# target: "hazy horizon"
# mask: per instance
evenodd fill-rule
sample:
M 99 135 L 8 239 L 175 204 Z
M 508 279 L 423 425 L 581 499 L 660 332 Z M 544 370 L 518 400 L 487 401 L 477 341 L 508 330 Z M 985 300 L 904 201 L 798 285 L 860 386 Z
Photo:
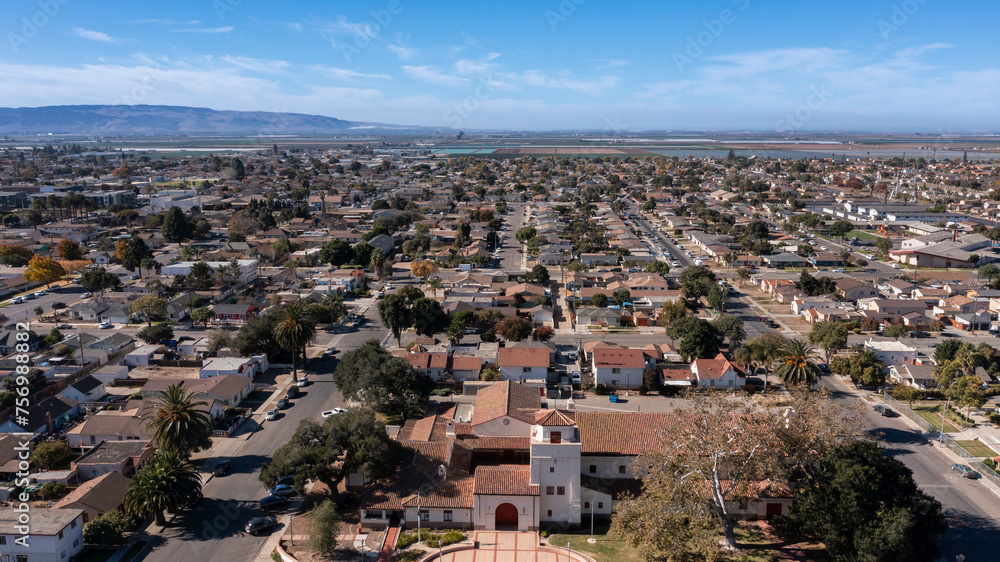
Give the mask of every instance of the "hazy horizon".
M 705 4 L 640 1 L 613 5 L 595 0 L 515 1 L 496 6 L 444 2 L 427 8 L 399 0 L 339 4 L 294 0 L 275 5 L 232 0 L 173 2 L 167 15 L 144 4 L 49 2 L 5 5 L 0 103 L 8 107 L 107 104 L 177 105 L 222 110 L 292 112 L 366 122 L 497 131 L 602 131 L 609 135 L 637 131 L 824 133 L 986 134 L 1000 130 L 1000 66 L 991 23 L 1000 15 L 1000 6 L 968 2 L 939 3 L 917 0 L 806 5 L 789 2 L 761 4 L 748 0 L 722 0 Z

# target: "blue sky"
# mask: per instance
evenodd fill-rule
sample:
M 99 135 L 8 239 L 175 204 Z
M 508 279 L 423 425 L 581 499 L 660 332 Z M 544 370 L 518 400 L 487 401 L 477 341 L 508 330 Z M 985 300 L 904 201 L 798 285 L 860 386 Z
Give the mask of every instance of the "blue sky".
M 312 113 L 352 120 L 476 129 L 585 129 L 612 132 L 648 129 L 696 130 L 969 132 L 1000 131 L 1000 45 L 995 38 L 995 22 L 1000 20 L 1000 3 L 959 0 L 855 0 L 820 2 L 743 0 L 606 2 L 599 0 L 549 0 L 493 2 L 416 2 L 405 0 L 334 2 L 239 0 L 175 0 L 169 3 L 123 1 L 39 0 L 3 3 L 0 9 L 0 105 L 13 107 L 70 104 L 170 104 L 225 109 Z

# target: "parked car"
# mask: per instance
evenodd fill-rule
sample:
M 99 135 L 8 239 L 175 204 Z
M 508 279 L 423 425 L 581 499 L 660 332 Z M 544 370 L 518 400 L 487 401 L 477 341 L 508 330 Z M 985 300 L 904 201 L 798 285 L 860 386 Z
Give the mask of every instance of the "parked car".
M 299 395 L 299 391 L 297 386 L 292 386 L 287 389 L 285 397 L 289 399 L 295 398 Z
M 873 405 L 873 410 L 877 412 L 882 416 L 887 417 L 894 417 L 894 412 L 890 408 L 884 405 Z
M 290 499 L 280 496 L 270 495 L 258 501 L 259 509 L 267 510 L 279 507 L 288 503 Z
M 474 328 L 469 327 L 464 329 L 464 333 L 467 334 L 476 334 L 477 332 L 478 331 Z
M 232 471 L 233 465 L 233 461 L 229 459 L 218 462 L 216 465 L 213 472 L 214 476 L 224 476 L 228 474 Z
M 582 379 L 579 371 L 572 371 L 570 379 L 573 385 L 574 384 L 582 384 Z
M 343 408 L 333 408 L 333 409 L 322 412 L 321 415 L 324 419 L 346 412 L 347 410 Z
M 66 309 L 66 303 L 59 301 L 52 303 L 51 308 L 54 310 Z
M 295 475 L 287 475 L 282 477 L 281 477 L 276 481 L 275 485 L 294 485 Z
M 84 292 L 81 296 L 84 298 L 89 298 L 93 296 L 92 293 L 88 292 Z
M 66 329 L 72 329 L 73 327 L 72 325 L 68 324 L 59 324 L 54 327 L 57 329 L 61 329 L 59 330 Z
M 284 397 L 282 397 L 277 401 L 276 405 L 276 409 L 283 409 L 287 408 L 290 403 L 288 399 Z
M 577 359 L 577 352 L 575 351 L 571 351 L 566 354 L 567 358 L 571 360 L 572 361 L 576 361 Z
M 899 269 L 900 267 L 901 266 L 897 263 L 893 263 L 889 266 L 894 269 Z
M 969 479 L 978 479 L 981 475 L 970 467 L 966 465 L 958 464 L 951 464 L 951 470 L 958 472 L 962 476 Z
M 297 388 L 298 387 L 303 387 L 308 385 L 309 384 L 309 380 L 307 375 L 302 375 L 296 383 Z
M 278 408 L 272 408 L 266 412 L 265 417 L 265 421 L 271 421 L 275 420 L 278 416 L 279 412 Z
M 113 328 L 113 324 L 107 321 L 106 321 L 99 323 L 99 328 L 102 329 L 109 329 Z
M 250 520 L 245 527 L 245 532 L 255 535 L 263 531 L 271 529 L 277 526 L 277 521 L 274 517 L 266 516 L 261 517 L 257 517 Z
M 20 297 L 14 297 L 14 298 L 10 300 L 11 304 L 20 304 L 24 302 L 24 298 Z
M 273 487 L 270 492 L 271 495 L 280 496 L 285 497 L 295 495 L 296 493 L 294 486 L 285 484 L 280 484 Z
M 48 291 L 44 290 L 40 290 L 36 292 L 33 294 L 37 297 L 41 297 L 46 295 Z

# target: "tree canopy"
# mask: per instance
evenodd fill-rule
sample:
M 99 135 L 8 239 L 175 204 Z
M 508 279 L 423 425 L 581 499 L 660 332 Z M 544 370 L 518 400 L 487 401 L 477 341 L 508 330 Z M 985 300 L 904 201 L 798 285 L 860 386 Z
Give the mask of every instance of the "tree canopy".
M 391 356 L 374 338 L 367 341 L 359 348 L 344 353 L 333 375 L 335 383 L 347 399 L 365 404 L 380 412 L 401 415 L 405 420 L 413 409 L 421 407 L 425 404 L 433 387 L 433 381 L 425 374 L 412 368 L 411 364 L 406 360 Z
M 890 561 L 903 560 L 919 562 L 936 560 L 940 553 L 936 540 L 947 528 L 940 503 L 920 490 L 914 482 L 911 471 L 900 461 L 886 455 L 884 449 L 872 442 L 856 441 L 837 448 L 823 457 L 817 477 L 797 488 L 796 499 L 787 515 L 775 518 L 774 525 L 779 536 L 791 542 L 810 539 L 823 541 L 833 559 L 840 561 Z

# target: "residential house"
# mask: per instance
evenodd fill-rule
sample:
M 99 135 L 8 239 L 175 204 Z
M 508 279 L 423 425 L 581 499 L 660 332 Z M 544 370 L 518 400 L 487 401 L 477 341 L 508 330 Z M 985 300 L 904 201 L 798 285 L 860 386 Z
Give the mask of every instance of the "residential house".
M 643 376 L 645 369 L 655 367 L 655 357 L 648 357 L 643 350 L 635 349 L 616 349 L 602 348 L 593 350 L 591 354 L 591 368 L 594 375 L 596 384 L 602 384 L 611 389 L 637 389 L 644 384 Z
M 720 352 L 714 359 L 695 359 L 691 364 L 690 369 L 697 379 L 698 386 L 704 388 L 735 388 L 745 385 L 746 375 L 743 369 L 732 363 Z
M 864 347 L 873 350 L 881 362 L 886 366 L 893 365 L 913 364 L 917 354 L 916 349 L 895 340 L 875 340 L 871 338 L 864 343 Z
M 546 348 L 526 348 L 504 347 L 499 350 L 497 365 L 500 370 L 504 380 L 521 382 L 526 379 L 546 379 L 550 362 L 550 350 Z
M 61 391 L 58 396 L 78 402 L 95 402 L 107 394 L 106 387 L 104 382 L 92 376 L 89 375 L 73 383 Z
M 130 478 L 145 465 L 155 452 L 155 448 L 150 439 L 120 440 L 103 440 L 87 450 L 84 454 L 71 463 L 71 469 L 77 472 L 80 481 L 88 481 L 108 473 L 116 473 L 124 477 Z
M 16 531 L 22 523 L 24 513 L 12 507 L 0 507 L 0 562 L 65 562 L 78 556 L 84 550 L 83 531 L 84 522 L 83 518 L 84 510 L 71 508 L 60 509 L 43 507 L 32 507 L 30 513 L 30 535 L 27 541 L 21 542 L 21 534 Z
M 856 302 L 862 299 L 879 297 L 879 291 L 871 284 L 867 283 L 850 278 L 837 278 L 835 282 L 837 289 L 835 295 L 845 301 Z
M 214 316 L 210 321 L 215 324 L 223 324 L 228 325 L 232 324 L 239 325 L 245 324 L 248 320 L 256 315 L 256 310 L 254 306 L 247 304 L 218 304 L 213 307 Z
M 175 379 L 150 379 L 141 389 L 143 396 L 151 398 L 161 396 L 171 386 L 177 385 L 182 386 L 188 393 L 198 393 L 203 401 L 217 401 L 228 407 L 237 407 L 253 390 L 253 380 L 247 377 L 234 374 L 226 374 L 207 378 L 195 379 L 191 378 Z
M 83 522 L 85 523 L 107 512 L 117 510 L 122 507 L 126 491 L 129 485 L 130 480 L 117 472 L 108 472 L 85 482 L 53 505 L 57 509 L 83 509 Z
M 217 357 L 208 360 L 199 371 L 199 378 L 203 379 L 231 374 L 236 375 L 241 375 L 252 380 L 258 375 L 270 369 L 266 353 L 249 357 Z
M 0 434 L 29 434 L 40 435 L 53 432 L 63 426 L 68 420 L 77 416 L 79 412 L 78 402 L 59 396 L 49 396 L 36 403 L 29 406 L 24 420 L 20 425 L 12 418 L 0 424 Z
M 937 383 L 933 373 L 933 365 L 929 364 L 895 364 L 889 366 L 889 378 L 897 383 L 911 386 L 920 389 L 937 388 Z

